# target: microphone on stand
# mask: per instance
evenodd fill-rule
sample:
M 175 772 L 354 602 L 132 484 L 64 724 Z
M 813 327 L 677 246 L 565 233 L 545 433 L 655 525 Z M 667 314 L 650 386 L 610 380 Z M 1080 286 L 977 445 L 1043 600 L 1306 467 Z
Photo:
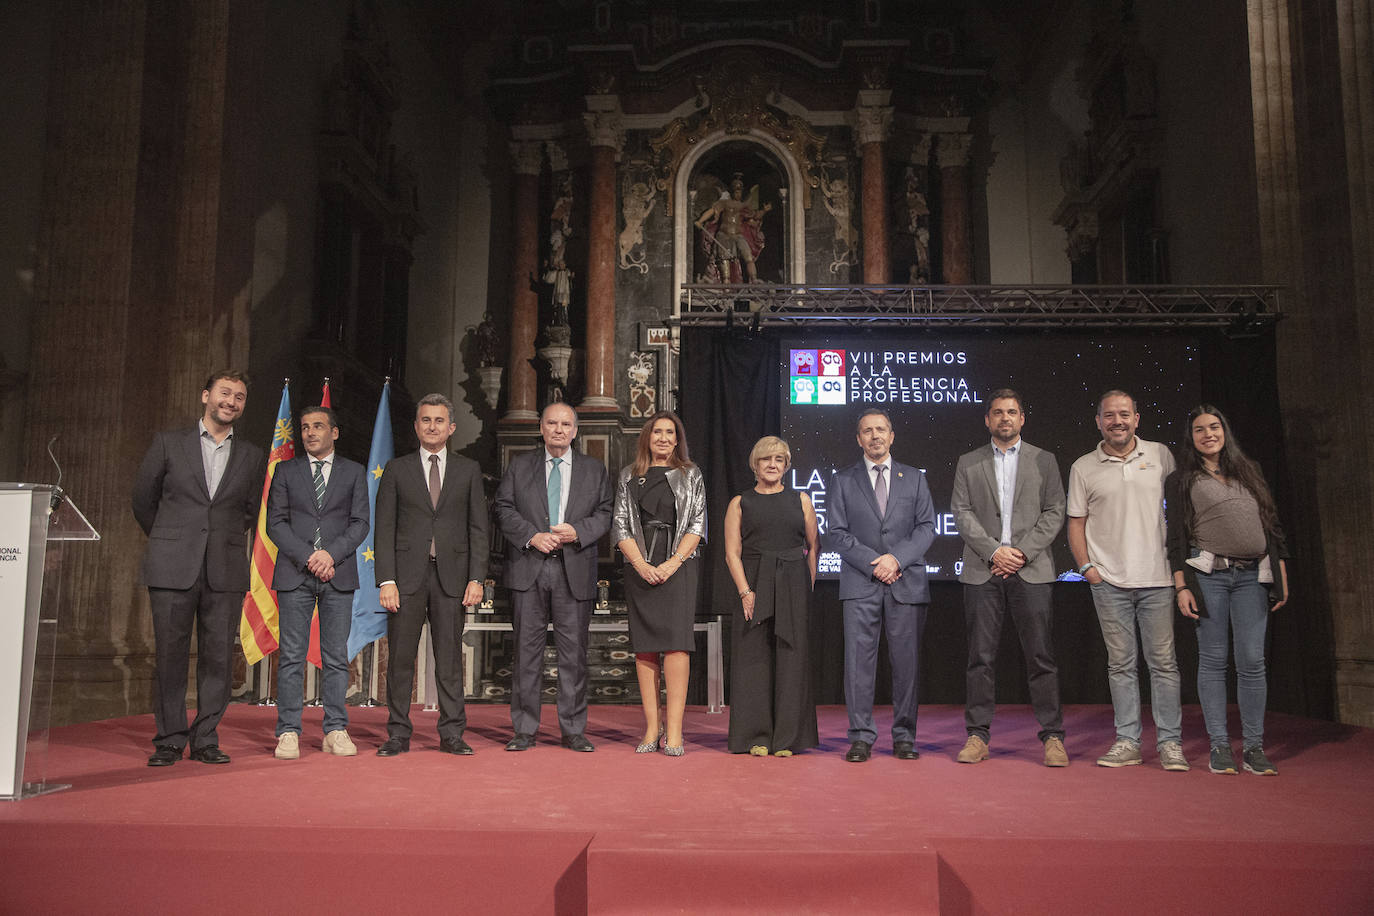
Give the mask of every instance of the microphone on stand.
M 46 448 L 50 458 L 57 470 L 57 481 L 54 485 L 55 489 L 50 499 L 50 507 L 49 514 L 56 511 L 61 504 L 64 497 L 60 488 L 60 484 L 62 477 L 62 469 L 53 451 L 53 446 L 61 434 L 55 434 L 48 442 Z

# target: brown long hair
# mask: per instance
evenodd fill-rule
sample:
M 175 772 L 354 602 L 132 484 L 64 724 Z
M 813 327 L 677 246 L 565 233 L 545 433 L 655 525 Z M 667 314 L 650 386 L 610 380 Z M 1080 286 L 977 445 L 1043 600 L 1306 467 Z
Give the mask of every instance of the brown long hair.
M 668 419 L 674 424 L 676 435 L 675 449 L 669 458 L 669 467 L 676 469 L 683 469 L 691 467 L 692 463 L 689 458 L 685 432 L 681 419 L 673 412 L 664 410 L 656 413 L 645 422 L 637 441 L 636 456 L 631 470 L 634 476 L 643 476 L 651 465 L 653 460 L 650 448 L 653 427 L 659 420 Z
M 1198 479 L 1211 476 L 1205 468 L 1201 457 L 1193 443 L 1193 424 L 1201 415 L 1214 415 L 1223 428 L 1224 443 L 1219 456 L 1219 468 L 1221 475 L 1240 484 L 1251 493 L 1257 502 L 1261 524 L 1267 535 L 1278 534 L 1277 510 L 1270 490 L 1257 463 L 1246 455 L 1235 438 L 1228 420 L 1224 414 L 1213 405 L 1203 403 L 1189 411 L 1179 462 L 1179 469 L 1182 475 L 1184 501 L 1183 516 L 1185 529 L 1192 532 L 1193 508 L 1190 494 L 1191 488 Z

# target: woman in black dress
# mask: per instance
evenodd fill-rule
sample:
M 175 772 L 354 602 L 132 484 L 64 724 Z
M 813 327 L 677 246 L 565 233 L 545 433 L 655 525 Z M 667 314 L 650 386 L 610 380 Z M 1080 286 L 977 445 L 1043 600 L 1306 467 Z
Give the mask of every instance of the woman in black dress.
M 810 597 L 817 570 L 819 547 L 816 515 L 808 495 L 784 487 L 783 478 L 790 465 L 790 451 L 785 440 L 768 435 L 756 443 L 749 456 L 757 485 L 731 501 L 724 523 L 726 562 L 741 599 L 741 611 L 734 615 L 732 631 L 731 702 L 728 744 L 730 752 L 784 757 L 818 745 L 817 721 L 811 686 L 808 638 Z
M 635 752 L 648 753 L 657 750 L 661 737 L 668 756 L 684 755 L 682 730 L 692 651 L 695 646 L 694 625 L 697 602 L 698 572 L 697 548 L 705 534 L 705 488 L 700 469 L 690 462 L 682 423 L 675 414 L 665 411 L 655 414 L 640 431 L 635 462 L 620 472 L 615 501 L 612 534 L 630 569 L 625 576 L 631 644 L 636 654 L 636 668 L 646 724 L 644 736 Z M 659 670 L 666 686 L 666 727 L 659 714 Z

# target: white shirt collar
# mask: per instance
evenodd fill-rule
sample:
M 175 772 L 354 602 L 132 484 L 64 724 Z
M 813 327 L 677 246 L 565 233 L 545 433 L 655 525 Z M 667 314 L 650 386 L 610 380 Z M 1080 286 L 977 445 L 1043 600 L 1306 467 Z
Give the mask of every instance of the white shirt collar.
M 863 457 L 866 467 L 867 472 L 871 478 L 878 464 L 869 459 L 866 453 Z M 882 463 L 890 474 L 894 461 L 889 453 Z

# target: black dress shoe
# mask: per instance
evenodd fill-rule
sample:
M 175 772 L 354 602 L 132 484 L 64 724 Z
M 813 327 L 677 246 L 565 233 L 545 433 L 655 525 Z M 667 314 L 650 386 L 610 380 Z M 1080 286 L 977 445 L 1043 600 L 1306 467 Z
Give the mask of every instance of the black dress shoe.
M 410 742 L 408 738 L 393 737 L 389 737 L 378 749 L 376 753 L 378 757 L 392 757 L 409 751 L 410 747 Z
M 152 767 L 171 766 L 182 758 L 182 748 L 166 745 L 156 746 L 154 753 L 148 758 L 147 765 Z
M 516 733 L 514 736 L 505 746 L 505 751 L 523 751 L 531 749 L 535 746 L 535 736 L 527 733 Z
M 871 751 L 871 744 L 860 740 L 855 740 L 851 745 L 843 758 L 848 762 L 865 762 L 870 759 Z
M 920 758 L 919 752 L 915 750 L 913 741 L 895 741 L 893 744 L 893 753 L 896 758 L 906 760 L 912 760 Z
M 564 747 L 574 751 L 583 752 L 593 752 L 595 749 L 593 744 L 582 734 L 563 736 L 561 743 Z
M 228 764 L 231 758 L 216 745 L 207 745 L 202 747 L 192 749 L 189 756 L 191 760 L 209 764 Z
M 454 737 L 452 738 L 443 738 L 440 743 L 439 750 L 444 753 L 466 756 L 473 755 L 474 751 L 461 737 Z

